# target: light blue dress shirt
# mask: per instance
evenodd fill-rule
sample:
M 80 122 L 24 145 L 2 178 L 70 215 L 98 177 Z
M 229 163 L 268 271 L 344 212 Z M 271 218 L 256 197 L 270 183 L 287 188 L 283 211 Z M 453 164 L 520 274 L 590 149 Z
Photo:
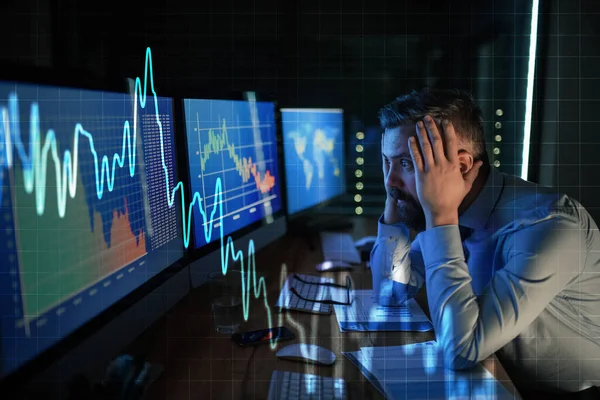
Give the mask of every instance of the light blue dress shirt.
M 518 387 L 539 390 L 579 391 L 593 385 L 600 386 L 600 236 L 597 226 L 586 210 L 576 201 L 553 190 L 501 173 L 492 167 L 484 187 L 475 201 L 459 218 L 459 225 L 439 226 L 420 233 L 410 242 L 408 228 L 402 224 L 384 225 L 380 217 L 377 240 L 371 254 L 374 294 L 381 304 L 394 304 L 413 297 L 426 282 L 429 307 L 438 342 L 443 347 L 446 365 L 451 368 L 467 368 L 495 353 Z

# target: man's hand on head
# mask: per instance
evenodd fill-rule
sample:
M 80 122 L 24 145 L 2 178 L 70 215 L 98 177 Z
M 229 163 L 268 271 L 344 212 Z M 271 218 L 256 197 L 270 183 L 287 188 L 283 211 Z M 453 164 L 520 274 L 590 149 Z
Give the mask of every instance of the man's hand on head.
M 418 196 L 426 217 L 426 225 L 427 229 L 437 226 L 445 225 L 458 224 L 458 209 L 461 203 L 470 190 L 482 164 L 482 161 L 475 162 L 469 172 L 463 173 L 459 159 L 458 150 L 458 139 L 452 123 L 446 120 L 442 121 L 443 137 L 431 116 L 427 116 L 417 124 L 417 137 L 409 137 L 409 144 L 410 153 L 415 167 L 415 177 Z
M 397 201 L 391 194 L 387 193 L 384 212 L 383 219 L 384 224 L 389 225 L 395 224 L 400 221 L 400 219 L 398 214 L 398 210 Z

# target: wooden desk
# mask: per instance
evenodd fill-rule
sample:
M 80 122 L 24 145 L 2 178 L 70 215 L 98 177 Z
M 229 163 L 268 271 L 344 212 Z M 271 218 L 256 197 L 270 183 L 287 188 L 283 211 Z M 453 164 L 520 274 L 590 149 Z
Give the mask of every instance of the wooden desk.
M 284 237 L 256 254 L 258 276 L 265 276 L 273 326 L 285 325 L 296 333 L 298 343 L 303 335 L 305 342 L 317 344 L 335 352 L 337 359 L 333 367 L 315 366 L 277 359 L 269 344 L 253 348 L 242 348 L 232 342 L 230 336 L 217 333 L 213 326 L 208 290 L 204 287 L 194 290 L 132 344 L 128 354 L 145 354 L 152 361 L 162 364 L 166 369 L 159 379 L 151 386 L 147 399 L 266 399 L 272 370 L 293 371 L 345 378 L 348 386 L 349 399 L 379 399 L 383 398 L 354 365 L 342 355 L 341 351 L 356 351 L 362 346 L 400 345 L 435 339 L 433 333 L 397 332 L 340 333 L 334 312 L 326 316 L 294 312 L 277 313 L 274 306 L 279 294 L 282 265 L 286 264 L 287 272 L 296 272 L 318 274 L 313 267 L 322 259 L 320 244 L 312 253 L 303 237 Z M 251 298 L 248 321 L 242 326 L 242 330 L 264 329 L 268 326 L 267 312 L 262 299 Z M 370 270 L 363 265 L 350 273 L 354 289 L 367 289 L 372 287 Z M 376 221 L 357 218 L 352 233 L 355 239 L 363 236 L 376 234 Z M 501 366 L 493 357 L 485 361 L 483 365 L 513 392 L 513 386 Z M 343 283 L 348 272 L 323 274 L 337 278 L 338 283 Z M 421 291 L 417 299 L 428 314 L 425 292 Z M 283 344 L 295 343 L 290 341 Z

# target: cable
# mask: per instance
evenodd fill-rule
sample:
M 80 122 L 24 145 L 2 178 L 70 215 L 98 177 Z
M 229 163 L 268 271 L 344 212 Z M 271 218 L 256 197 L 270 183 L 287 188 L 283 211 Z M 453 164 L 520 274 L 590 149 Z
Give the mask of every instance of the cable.
M 250 364 L 253 359 L 255 354 L 258 347 L 258 345 L 255 345 L 253 349 L 249 359 L 246 366 L 246 371 L 242 382 L 243 392 L 241 398 L 246 399 L 247 397 L 247 382 L 249 371 Z

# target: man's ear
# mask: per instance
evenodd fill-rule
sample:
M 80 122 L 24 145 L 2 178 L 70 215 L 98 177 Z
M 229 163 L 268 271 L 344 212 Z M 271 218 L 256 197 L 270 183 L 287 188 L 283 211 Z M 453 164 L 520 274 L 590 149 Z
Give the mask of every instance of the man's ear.
M 472 153 L 471 153 L 467 151 L 463 151 L 459 153 L 458 158 L 462 175 L 464 175 L 470 171 L 473 167 L 475 161 Z

